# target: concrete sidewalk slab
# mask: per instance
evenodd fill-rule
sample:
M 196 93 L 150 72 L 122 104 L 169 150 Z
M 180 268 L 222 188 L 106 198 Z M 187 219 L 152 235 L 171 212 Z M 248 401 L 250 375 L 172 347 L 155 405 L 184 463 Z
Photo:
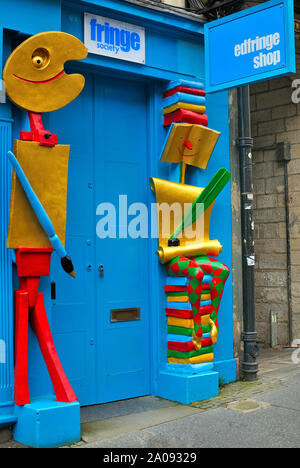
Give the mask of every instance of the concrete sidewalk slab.
M 229 448 L 294 447 L 300 447 L 299 429 L 300 425 L 300 414 L 286 409 L 271 406 L 252 413 L 246 413 L 234 412 L 224 408 L 220 408 L 204 412 L 150 428 L 141 431 L 86 445 L 86 448 L 98 447 L 113 448 L 210 448 Z
M 139 397 L 97 405 L 90 406 L 81 408 L 81 422 L 84 423 L 101 419 L 123 416 L 136 413 L 139 413 L 152 410 L 169 407 L 178 405 L 179 403 L 152 396 L 146 396 L 142 397 Z
M 300 365 L 294 365 L 291 359 L 292 350 L 277 350 L 272 352 L 268 351 L 260 357 L 260 379 L 255 382 L 237 382 L 227 385 L 221 389 L 219 397 L 203 402 L 194 402 L 191 406 L 198 409 L 197 413 L 190 415 L 185 415 L 182 409 L 180 420 L 175 416 L 174 407 L 169 408 L 171 420 L 159 422 L 156 418 L 150 419 L 151 424 L 134 423 L 140 426 L 134 429 L 134 424 L 130 424 L 130 430 L 126 433 L 115 433 L 107 439 L 108 431 L 103 433 L 105 438 L 100 434 L 99 438 L 82 446 L 84 448 L 98 447 L 105 448 L 224 448 L 230 447 L 243 448 L 277 447 L 281 448 L 300 447 Z M 227 408 L 228 403 L 237 402 L 243 404 L 247 399 L 259 403 L 259 407 L 254 411 L 247 412 L 233 411 Z M 139 413 L 135 416 L 146 418 L 146 414 Z
M 123 416 L 103 419 L 82 424 L 82 440 L 88 443 L 94 441 L 108 439 L 115 436 L 133 432 L 165 423 L 169 421 L 181 419 L 199 412 L 201 410 L 191 407 L 177 404 L 176 406 L 172 406 Z

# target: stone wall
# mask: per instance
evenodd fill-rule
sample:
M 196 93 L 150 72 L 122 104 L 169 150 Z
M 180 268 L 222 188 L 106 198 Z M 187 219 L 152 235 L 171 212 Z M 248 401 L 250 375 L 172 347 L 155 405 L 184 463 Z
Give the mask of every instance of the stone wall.
M 285 188 L 283 163 L 278 161 L 275 147 L 278 142 L 286 141 L 290 142 L 292 159 L 288 164 L 289 206 L 290 212 L 291 262 L 292 303 L 293 319 L 293 338 L 300 338 L 300 104 L 293 103 L 291 98 L 293 90 L 292 81 L 297 77 L 291 76 L 272 80 L 256 84 L 251 86 L 251 112 L 254 147 L 253 155 L 254 169 L 253 173 L 254 179 L 255 207 L 255 242 L 256 264 L 255 276 L 257 325 L 258 339 L 261 344 L 268 346 L 270 342 L 270 310 L 277 312 L 278 320 L 278 345 L 289 345 L 288 324 L 287 254 L 286 229 Z

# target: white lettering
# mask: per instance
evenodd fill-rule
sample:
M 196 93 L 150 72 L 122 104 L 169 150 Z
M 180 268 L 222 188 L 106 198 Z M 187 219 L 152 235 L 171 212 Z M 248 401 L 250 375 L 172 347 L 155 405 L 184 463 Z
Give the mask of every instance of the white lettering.
M 276 33 L 263 36 L 257 36 L 253 39 L 249 38 L 244 40 L 242 43 L 234 45 L 234 56 L 238 57 L 264 50 L 268 51 L 268 53 L 261 52 L 253 58 L 253 65 L 254 69 L 257 69 L 269 66 L 276 66 L 280 62 L 281 58 L 280 54 L 280 50 L 272 50 L 280 45 L 280 35 L 277 31 Z

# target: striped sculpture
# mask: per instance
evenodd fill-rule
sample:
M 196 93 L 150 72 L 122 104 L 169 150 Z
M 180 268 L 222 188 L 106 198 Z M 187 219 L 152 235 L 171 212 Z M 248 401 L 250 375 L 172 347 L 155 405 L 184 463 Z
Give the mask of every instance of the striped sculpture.
M 222 262 L 204 255 L 195 258 L 175 257 L 167 266 L 168 275 L 165 287 L 167 298 L 166 314 L 168 319 L 168 335 L 167 354 L 169 363 L 178 364 L 195 364 L 212 362 L 214 357 L 213 345 L 217 343 L 219 328 L 217 317 L 225 283 L 229 275 L 229 270 Z

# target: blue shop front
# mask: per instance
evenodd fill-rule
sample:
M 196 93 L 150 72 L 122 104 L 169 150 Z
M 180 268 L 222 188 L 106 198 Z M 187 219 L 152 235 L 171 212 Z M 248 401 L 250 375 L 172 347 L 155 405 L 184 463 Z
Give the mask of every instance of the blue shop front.
M 214 203 L 204 229 L 208 247 L 188 255 L 175 244 L 177 262 L 203 257 L 205 264 L 178 266 L 168 261 L 168 245 L 161 256 L 155 255 L 160 240 L 150 233 L 150 217 L 157 218 L 153 203 L 164 200 L 180 182 L 195 199 L 199 187 L 205 188 L 220 169 L 230 171 L 228 113 L 228 95 L 227 91 L 205 96 L 203 23 L 159 10 L 151 10 L 126 1 L 110 0 L 97 1 L 15 0 L 0 6 L 1 29 L 0 46 L 2 69 L 11 53 L 19 44 L 36 34 L 48 31 L 63 31 L 79 39 L 89 50 L 87 59 L 65 63 L 65 71 L 85 76 L 85 87 L 75 100 L 61 109 L 43 114 L 43 126 L 58 137 L 58 144 L 70 144 L 68 179 L 66 235 L 65 245 L 76 269 L 76 280 L 64 272 L 56 255 L 52 254 L 50 276 L 42 276 L 39 284 L 58 356 L 79 402 L 56 402 L 52 384 L 36 336 L 29 327 L 28 371 L 30 403 L 16 406 L 14 395 L 14 292 L 19 287 L 14 250 L 6 248 L 9 219 L 12 168 L 6 155 L 22 131 L 29 131 L 28 114 L 6 97 L 0 105 L 0 189 L 1 193 L 0 264 L 0 426 L 14 426 L 14 438 L 25 444 L 45 447 L 70 443 L 80 439 L 80 407 L 148 395 L 155 395 L 185 404 L 218 395 L 219 378 L 229 382 L 236 379 L 236 362 L 233 357 L 232 279 L 223 276 L 221 264 L 231 270 L 232 260 L 230 182 L 226 185 Z M 201 137 L 206 128 L 213 129 L 216 138 L 208 161 L 200 166 L 161 158 L 174 131 L 195 131 L 202 147 L 207 148 Z M 197 331 L 193 330 L 193 309 L 189 300 L 191 276 L 202 290 L 199 294 L 199 317 L 207 317 L 207 322 L 199 321 Z M 191 151 L 191 137 L 179 136 L 180 150 Z M 176 88 L 189 96 L 186 106 L 174 99 Z M 147 206 L 149 215 L 149 226 L 141 226 L 140 215 Z M 215 299 L 217 303 L 210 317 L 207 311 Z M 202 345 L 193 344 L 201 332 Z M 212 337 L 211 329 L 218 330 L 218 339 Z M 184 271 L 189 267 L 197 269 L 192 274 Z M 198 120 L 190 120 L 193 113 L 198 113 Z

